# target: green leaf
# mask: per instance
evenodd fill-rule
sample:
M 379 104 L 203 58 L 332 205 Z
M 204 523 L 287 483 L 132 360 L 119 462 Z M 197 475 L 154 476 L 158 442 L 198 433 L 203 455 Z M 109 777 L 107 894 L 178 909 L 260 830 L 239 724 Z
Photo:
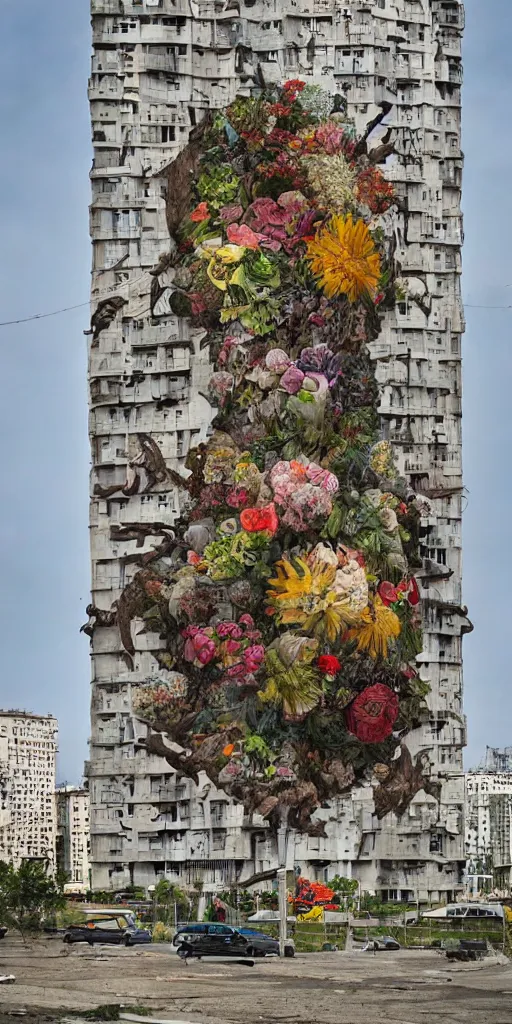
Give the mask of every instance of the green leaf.
M 334 540 L 339 534 L 343 525 L 344 515 L 342 509 L 338 503 L 334 503 L 332 511 L 327 521 L 326 526 L 327 535 Z

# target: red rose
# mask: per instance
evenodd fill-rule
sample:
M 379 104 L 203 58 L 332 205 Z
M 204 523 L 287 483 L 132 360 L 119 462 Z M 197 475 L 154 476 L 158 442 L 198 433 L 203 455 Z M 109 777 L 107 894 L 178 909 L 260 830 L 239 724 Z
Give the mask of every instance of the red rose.
M 397 588 L 406 598 L 411 607 L 416 607 L 420 601 L 420 595 L 418 585 L 415 578 L 412 576 L 410 580 L 402 580 Z
M 388 687 L 382 684 L 374 684 L 363 691 L 358 695 L 346 712 L 346 728 L 362 742 L 367 743 L 376 743 L 381 742 L 391 735 L 399 710 L 398 696 Z
M 341 668 L 341 664 L 335 656 L 331 655 L 323 655 L 318 658 L 318 670 L 327 676 L 332 676 L 334 677 Z
M 243 510 L 240 516 L 240 521 L 243 529 L 248 532 L 253 532 L 266 531 L 274 535 L 279 527 L 279 522 L 274 503 L 270 504 L 261 508 L 253 508 Z
M 417 606 L 420 601 L 420 595 L 418 585 L 416 580 L 413 576 L 409 582 L 408 603 L 413 607 Z
M 402 589 L 401 585 L 397 590 L 389 581 L 383 581 L 379 584 L 378 593 L 383 603 L 388 607 L 398 601 L 398 590 Z

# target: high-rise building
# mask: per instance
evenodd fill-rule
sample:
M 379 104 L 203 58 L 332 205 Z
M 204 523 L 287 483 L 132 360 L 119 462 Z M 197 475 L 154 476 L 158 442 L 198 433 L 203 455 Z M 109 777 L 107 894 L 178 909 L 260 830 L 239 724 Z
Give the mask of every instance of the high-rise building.
M 16 868 L 25 860 L 42 861 L 52 872 L 55 866 L 56 818 L 54 797 L 56 776 L 57 720 L 51 716 L 40 716 L 16 710 L 0 711 L 0 860 L 12 861 Z
M 211 412 L 203 393 L 208 376 L 208 350 L 170 311 L 168 254 L 171 244 L 166 222 L 167 169 L 207 110 L 227 105 L 237 92 L 296 77 L 345 95 L 358 133 L 384 112 L 379 130 L 383 161 L 400 197 L 399 209 L 389 212 L 404 293 L 394 312 L 385 313 L 381 338 L 371 346 L 381 390 L 382 435 L 393 442 L 401 471 L 424 500 L 421 536 L 423 567 L 418 573 L 425 602 L 425 648 L 421 658 L 421 678 L 430 684 L 429 715 L 409 736 L 410 748 L 438 785 L 438 799 L 420 790 L 400 819 L 391 813 L 379 821 L 374 813 L 371 787 L 363 786 L 330 807 L 327 839 L 295 837 L 289 856 L 310 878 L 349 873 L 386 898 L 451 898 L 461 888 L 464 857 L 462 748 L 466 740 L 462 705 L 462 634 L 470 628 L 461 594 L 461 341 L 464 325 L 460 294 L 462 227 L 461 206 L 461 39 L 465 13 L 459 0 L 293 0 L 244 0 L 230 5 L 216 0 L 92 0 L 93 51 L 90 97 L 94 151 L 91 216 L 93 255 L 90 379 L 92 604 L 87 629 L 92 639 L 93 672 L 91 758 L 88 768 L 91 802 L 91 851 L 94 886 L 118 889 L 131 881 L 144 886 L 164 877 L 215 888 L 276 866 L 275 848 L 262 820 L 251 818 L 205 781 L 198 790 L 172 773 L 166 761 L 144 750 L 145 727 L 131 715 L 132 691 L 157 668 L 158 634 L 132 628 L 134 653 L 130 658 L 121 645 L 113 603 L 157 548 L 165 554 L 167 531 L 180 511 L 180 496 L 167 471 L 179 468 L 190 445 L 206 437 Z
M 487 876 L 489 881 L 509 893 L 512 880 L 512 751 L 510 747 L 502 750 L 487 748 L 485 763 L 478 768 L 466 774 L 465 838 L 466 843 L 467 873 L 469 877 Z
M 68 881 L 72 883 L 76 882 L 85 885 L 89 885 L 89 847 L 90 843 L 89 828 L 89 795 L 86 789 L 76 786 L 62 785 L 57 788 L 55 795 L 57 812 L 56 866 L 68 875 Z

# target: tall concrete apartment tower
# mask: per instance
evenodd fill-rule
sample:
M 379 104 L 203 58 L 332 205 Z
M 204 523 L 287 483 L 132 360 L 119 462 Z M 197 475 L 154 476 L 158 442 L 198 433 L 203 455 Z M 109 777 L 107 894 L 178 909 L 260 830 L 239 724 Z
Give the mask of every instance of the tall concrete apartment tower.
M 17 710 L 0 711 L 0 860 L 13 862 L 16 868 L 25 860 L 38 861 L 48 866 L 50 874 L 55 870 L 56 828 L 55 787 L 58 722 L 52 715 L 40 716 Z
M 382 432 L 395 444 L 399 465 L 415 490 L 425 496 L 422 537 L 424 568 L 419 574 L 426 600 L 425 639 L 421 675 L 430 685 L 430 718 L 409 737 L 412 754 L 421 753 L 439 787 L 439 801 L 420 790 L 403 817 L 375 818 L 371 787 L 362 787 L 324 811 L 329 839 L 294 837 L 289 860 L 311 878 L 352 874 L 385 898 L 451 898 L 460 887 L 464 857 L 462 749 L 463 744 L 461 635 L 471 628 L 461 604 L 461 338 L 464 326 L 460 295 L 462 224 L 460 204 L 462 165 L 460 138 L 462 4 L 455 0 L 127 0 L 92 0 L 93 53 L 90 98 L 94 153 L 91 212 L 93 321 L 90 339 L 91 531 L 93 604 L 89 626 L 93 665 L 91 758 L 87 768 L 90 789 L 93 886 L 118 889 L 131 882 L 148 886 L 164 876 L 187 886 L 199 878 L 212 891 L 276 865 L 274 846 L 262 819 L 249 819 L 205 778 L 199 789 L 173 775 L 167 763 L 144 750 L 145 727 L 131 715 L 131 694 L 157 667 L 153 654 L 162 644 L 157 635 L 133 629 L 135 656 L 127 660 L 110 608 L 178 512 L 180 497 L 165 471 L 180 466 L 190 444 L 205 438 L 211 411 L 201 392 L 208 377 L 208 353 L 169 311 L 165 256 L 171 244 L 166 224 L 166 169 L 208 107 L 223 107 L 240 91 L 248 91 L 261 83 L 299 78 L 344 94 L 359 133 L 388 104 L 380 135 L 395 147 L 385 166 L 400 195 L 399 212 L 390 212 L 405 292 L 395 312 L 386 314 L 381 337 L 372 347 L 382 394 Z

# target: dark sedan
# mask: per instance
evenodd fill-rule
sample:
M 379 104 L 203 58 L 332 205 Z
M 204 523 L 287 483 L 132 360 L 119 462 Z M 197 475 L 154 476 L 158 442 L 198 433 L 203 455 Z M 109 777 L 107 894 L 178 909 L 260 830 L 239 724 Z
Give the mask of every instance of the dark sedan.
M 264 955 L 268 953 L 279 954 L 279 942 L 275 939 L 262 932 L 241 926 L 238 930 L 240 934 L 247 938 L 257 955 Z M 295 947 L 292 939 L 287 939 L 285 946 L 285 957 L 293 957 L 295 954 Z
M 362 951 L 366 952 L 389 951 L 396 951 L 401 949 L 399 942 L 391 936 L 378 936 L 380 937 L 368 939 Z
M 90 945 L 97 944 L 113 944 L 129 946 L 136 944 L 151 943 L 151 934 L 147 931 L 132 925 L 127 925 L 125 918 L 107 918 L 103 917 L 95 920 L 89 920 L 84 925 L 71 926 L 66 929 L 63 941 L 69 944 L 77 942 L 86 942 Z
M 238 929 L 225 924 L 212 923 L 194 924 L 183 926 L 173 938 L 173 943 L 177 948 L 178 954 L 182 957 L 223 956 L 253 957 L 279 953 L 279 943 L 274 939 L 262 933 L 242 928 Z M 293 956 L 294 952 L 293 942 L 288 941 L 286 955 Z

